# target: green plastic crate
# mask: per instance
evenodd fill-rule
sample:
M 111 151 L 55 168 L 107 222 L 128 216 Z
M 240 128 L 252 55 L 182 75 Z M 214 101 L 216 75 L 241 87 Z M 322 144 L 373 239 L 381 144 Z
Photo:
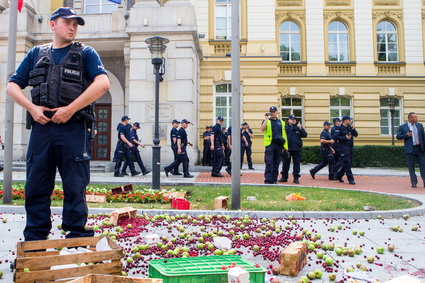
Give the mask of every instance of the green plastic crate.
M 164 283 L 228 283 L 228 268 L 225 270 L 222 269 L 223 265 L 227 267 L 234 263 L 238 266 L 241 266 L 250 273 L 250 283 L 265 283 L 265 269 L 261 267 L 255 267 L 253 263 L 247 261 L 236 255 L 225 255 L 221 256 L 211 256 L 197 257 L 177 258 L 167 259 L 166 263 L 163 259 L 149 261 L 149 278 L 162 278 Z

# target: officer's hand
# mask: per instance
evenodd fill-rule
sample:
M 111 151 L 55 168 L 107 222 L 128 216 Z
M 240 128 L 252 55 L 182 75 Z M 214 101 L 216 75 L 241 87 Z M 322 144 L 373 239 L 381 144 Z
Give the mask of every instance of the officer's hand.
M 335 154 L 335 150 L 332 148 L 331 150 L 332 154 Z
M 34 120 L 35 121 L 43 125 L 51 121 L 52 120 L 45 116 L 43 112 L 46 111 L 52 111 L 51 109 L 41 106 L 34 105 L 34 107 L 28 110 Z
M 59 124 L 68 122 L 74 114 L 74 112 L 70 111 L 70 110 L 66 105 L 65 107 L 61 107 L 52 109 L 51 111 L 55 111 L 56 112 L 53 116 L 51 120 L 54 124 L 55 123 Z
M 299 122 L 297 125 L 300 130 L 302 127 L 301 123 Z
M 410 130 L 407 134 L 408 137 L 412 137 L 412 132 Z
M 181 154 L 182 150 L 181 152 L 181 149 L 178 149 L 177 153 L 180 154 Z
M 210 150 L 214 150 L 214 145 L 211 145 L 210 148 Z
M 133 146 L 133 144 L 132 143 L 128 143 L 129 147 L 132 148 Z
M 348 140 L 352 139 L 351 138 L 351 135 L 348 135 L 347 133 L 346 138 Z
M 248 146 L 248 142 L 245 142 L 245 146 L 249 147 Z
M 331 141 L 330 139 L 330 143 L 333 144 L 336 142 L 332 139 Z
M 142 148 L 145 148 L 145 145 L 144 144 L 140 144 Z

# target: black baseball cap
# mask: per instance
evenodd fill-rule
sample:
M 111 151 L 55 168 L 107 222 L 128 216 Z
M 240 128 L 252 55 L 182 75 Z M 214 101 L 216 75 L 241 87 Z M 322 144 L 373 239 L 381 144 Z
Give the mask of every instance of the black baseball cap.
M 333 121 L 333 123 L 337 122 L 341 122 L 341 119 L 337 117 L 338 118 L 334 118 Z
M 289 114 L 288 119 L 294 119 L 295 121 L 296 117 L 295 115 L 290 115 Z
M 343 116 L 342 121 L 349 120 L 351 120 L 351 117 L 349 116 Z
M 121 119 L 121 121 L 132 120 L 126 115 L 124 115 Z
M 328 121 L 326 121 L 322 124 L 325 125 L 330 125 L 332 124 Z
M 82 17 L 78 16 L 75 10 L 69 7 L 60 7 L 52 13 L 50 20 L 51 21 L 56 19 L 60 17 L 67 19 L 69 19 L 73 18 L 77 19 L 78 24 L 83 26 L 85 23 L 84 19 Z
M 245 126 L 249 124 L 246 122 L 244 122 L 240 125 Z
M 177 123 L 177 124 L 181 123 L 177 120 L 175 118 L 172 122 L 172 124 Z
M 277 107 L 275 106 L 271 106 L 269 109 L 270 112 L 273 112 L 278 111 Z
M 132 125 L 135 126 L 139 129 L 140 129 L 140 123 L 138 122 L 136 122 Z
M 223 121 L 224 121 L 224 118 L 222 116 L 218 116 L 216 120 Z
M 190 124 L 191 122 L 185 119 L 184 118 L 181 122 L 181 123 L 185 123 Z

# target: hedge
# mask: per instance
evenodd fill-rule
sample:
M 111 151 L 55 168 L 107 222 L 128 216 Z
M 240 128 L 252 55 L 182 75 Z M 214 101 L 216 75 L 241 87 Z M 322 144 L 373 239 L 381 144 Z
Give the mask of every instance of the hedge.
M 353 163 L 353 167 L 395 167 L 397 168 L 402 167 L 406 167 L 407 163 L 403 146 L 385 146 L 368 145 L 364 146 L 355 146 L 354 149 Z M 302 163 L 311 163 L 316 164 L 321 161 L 320 148 L 319 146 L 304 146 L 302 152 Z

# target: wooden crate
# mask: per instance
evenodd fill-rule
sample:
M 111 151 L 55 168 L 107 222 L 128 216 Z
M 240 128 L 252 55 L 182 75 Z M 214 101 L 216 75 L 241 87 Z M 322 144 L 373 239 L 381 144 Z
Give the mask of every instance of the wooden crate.
M 111 224 L 116 225 L 117 225 L 119 218 L 124 217 L 132 218 L 136 217 L 137 210 L 131 207 L 127 207 L 123 208 L 120 208 L 112 212 L 111 215 L 110 220 Z
M 214 209 L 227 209 L 228 207 L 228 197 L 224 196 L 220 196 L 214 199 Z
M 125 277 L 121 276 L 105 275 L 95 274 L 91 274 L 84 277 L 78 278 L 68 282 L 69 283 L 163 283 L 163 279 L 151 279 L 145 278 Z
M 15 267 L 14 282 L 18 283 L 23 282 L 43 282 L 88 275 L 97 273 L 102 274 L 120 274 L 122 268 L 121 259 L 124 255 L 122 249 L 113 241 L 109 237 L 107 240 L 112 250 L 106 251 L 96 251 L 95 247 L 97 242 L 104 237 L 86 237 L 82 238 L 77 238 L 37 241 L 17 242 L 17 257 L 15 260 Z M 59 249 L 66 247 L 81 247 L 87 247 L 94 252 L 66 255 L 59 255 Z M 96 264 L 62 269 L 50 270 L 51 266 L 70 264 L 89 263 L 89 261 Z M 24 268 L 29 268 L 30 271 L 24 273 Z M 29 251 L 44 250 L 48 251 L 31 252 Z M 104 263 L 107 260 L 111 261 Z
M 111 188 L 112 195 L 113 194 L 127 194 L 132 191 L 133 191 L 133 187 L 132 184 L 127 184 L 129 185 L 125 185 L 118 187 Z
M 305 243 L 301 242 L 293 242 L 286 247 L 280 256 L 281 261 L 281 265 L 279 270 L 281 275 L 293 276 L 297 276 L 301 269 L 306 265 L 307 261 L 307 248 Z
M 105 203 L 106 201 L 106 196 L 100 195 L 92 195 L 86 194 L 86 202 L 97 203 Z

